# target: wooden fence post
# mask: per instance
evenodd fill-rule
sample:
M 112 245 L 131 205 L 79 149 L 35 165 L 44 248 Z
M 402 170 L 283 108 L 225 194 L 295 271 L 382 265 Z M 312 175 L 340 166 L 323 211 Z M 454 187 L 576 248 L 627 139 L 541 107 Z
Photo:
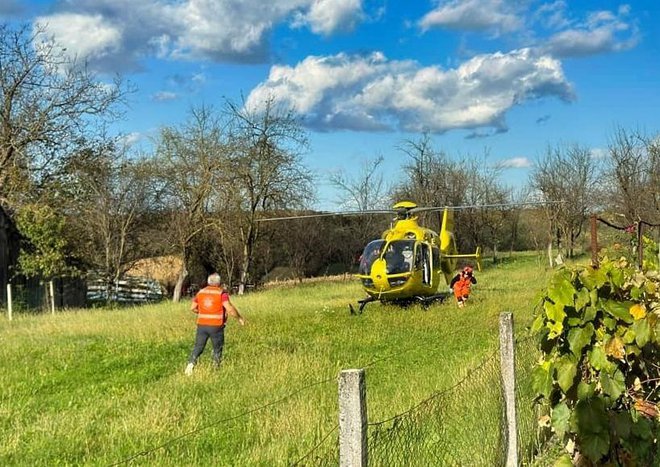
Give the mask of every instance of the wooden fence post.
M 599 268 L 598 249 L 597 224 L 597 218 L 594 213 L 590 218 L 590 223 L 591 239 L 590 243 L 591 255 L 591 264 L 593 268 Z
M 11 284 L 7 282 L 7 304 L 8 318 L 10 321 L 13 319 L 12 312 L 13 314 L 13 309 Z
M 339 463 L 341 467 L 366 467 L 368 458 L 367 451 L 367 427 L 366 394 L 365 373 L 364 369 L 350 369 L 341 371 L 339 378 Z
M 500 331 L 500 346 L 501 370 L 504 394 L 505 408 L 507 428 L 507 448 L 506 467 L 515 467 L 518 465 L 517 440 L 517 421 L 515 391 L 515 356 L 513 334 L 513 316 L 511 312 L 500 313 L 499 327 Z

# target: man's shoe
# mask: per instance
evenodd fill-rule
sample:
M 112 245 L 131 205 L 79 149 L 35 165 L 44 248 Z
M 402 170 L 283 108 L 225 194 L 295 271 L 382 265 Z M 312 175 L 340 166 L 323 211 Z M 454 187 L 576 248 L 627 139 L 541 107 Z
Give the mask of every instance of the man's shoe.
M 189 376 L 193 374 L 194 363 L 189 363 L 188 364 L 185 369 L 185 375 Z

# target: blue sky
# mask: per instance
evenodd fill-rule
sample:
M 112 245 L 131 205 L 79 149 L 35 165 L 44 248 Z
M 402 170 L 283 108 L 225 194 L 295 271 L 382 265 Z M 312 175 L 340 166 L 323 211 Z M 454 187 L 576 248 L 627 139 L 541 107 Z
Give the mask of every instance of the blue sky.
M 225 97 L 236 100 L 245 95 L 249 106 L 258 106 L 267 95 L 299 111 L 310 133 L 311 149 L 304 162 L 319 175 L 319 207 L 332 209 L 335 198 L 326 181 L 332 171 L 353 172 L 362 161 L 382 154 L 386 179 L 394 182 L 406 156 L 395 148 L 406 139 L 417 138 L 422 131 L 430 132 L 435 146 L 455 155 L 489 155 L 488 162 L 508 166 L 501 177 L 513 187 L 525 182 L 531 166 L 549 144 L 580 143 L 600 153 L 617 125 L 654 134 L 659 133 L 660 88 L 660 3 L 654 0 L 623 2 L 605 1 L 517 0 L 196 0 L 3 0 L 0 4 L 0 20 L 43 25 L 71 53 L 86 59 L 98 73 L 121 73 L 138 87 L 125 120 L 119 128 L 142 146 L 163 126 L 183 122 L 191 105 L 208 104 L 220 107 Z

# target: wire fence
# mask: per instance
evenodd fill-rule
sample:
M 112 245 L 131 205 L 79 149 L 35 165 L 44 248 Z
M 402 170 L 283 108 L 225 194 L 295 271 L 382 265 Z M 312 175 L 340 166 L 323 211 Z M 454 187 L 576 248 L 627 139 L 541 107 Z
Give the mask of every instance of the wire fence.
M 499 347 L 488 355 L 480 364 L 468 370 L 458 382 L 443 390 L 436 392 L 407 410 L 384 420 L 368 423 L 368 450 L 369 464 L 373 466 L 426 466 L 431 465 L 454 466 L 483 466 L 504 465 L 506 456 L 506 426 L 499 352 Z M 543 449 L 545 440 L 538 427 L 539 409 L 534 402 L 534 392 L 531 386 L 530 374 L 540 356 L 536 340 L 528 335 L 515 342 L 516 362 L 516 402 L 518 417 L 518 458 L 521 465 L 530 465 Z M 337 436 L 333 436 L 339 427 L 334 427 L 302 458 L 291 465 L 327 466 L 339 464 Z
M 465 371 L 464 375 L 452 385 L 431 395 L 408 409 L 386 419 L 369 423 L 367 437 L 369 464 L 373 466 L 426 466 L 431 465 L 454 466 L 485 466 L 504 465 L 506 457 L 506 426 L 499 347 L 490 352 L 479 364 Z M 536 456 L 543 451 L 545 441 L 538 428 L 539 408 L 535 403 L 530 375 L 540 355 L 536 340 L 525 332 L 515 343 L 515 381 L 518 430 L 518 458 L 521 465 L 532 465 Z M 274 400 L 222 420 L 216 420 L 120 460 L 112 465 L 128 464 L 141 458 L 145 462 L 150 454 L 222 424 L 241 421 L 284 403 L 293 397 L 303 397 L 306 391 L 316 386 L 336 383 L 336 377 L 327 377 L 314 382 L 310 377 L 309 382 Z M 301 457 L 287 460 L 286 464 L 292 466 L 339 466 L 339 423 L 334 423 L 316 433 Z M 368 369 L 420 347 L 413 346 L 375 359 L 364 368 Z

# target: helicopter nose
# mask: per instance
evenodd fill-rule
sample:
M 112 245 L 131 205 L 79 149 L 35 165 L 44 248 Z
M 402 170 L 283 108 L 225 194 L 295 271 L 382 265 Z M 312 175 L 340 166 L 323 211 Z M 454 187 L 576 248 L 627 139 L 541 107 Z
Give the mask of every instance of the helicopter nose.
M 377 259 L 372 266 L 371 273 L 371 277 L 373 281 L 374 285 L 377 289 L 384 290 L 389 289 L 389 283 L 387 279 L 386 270 L 386 262 L 382 259 Z

